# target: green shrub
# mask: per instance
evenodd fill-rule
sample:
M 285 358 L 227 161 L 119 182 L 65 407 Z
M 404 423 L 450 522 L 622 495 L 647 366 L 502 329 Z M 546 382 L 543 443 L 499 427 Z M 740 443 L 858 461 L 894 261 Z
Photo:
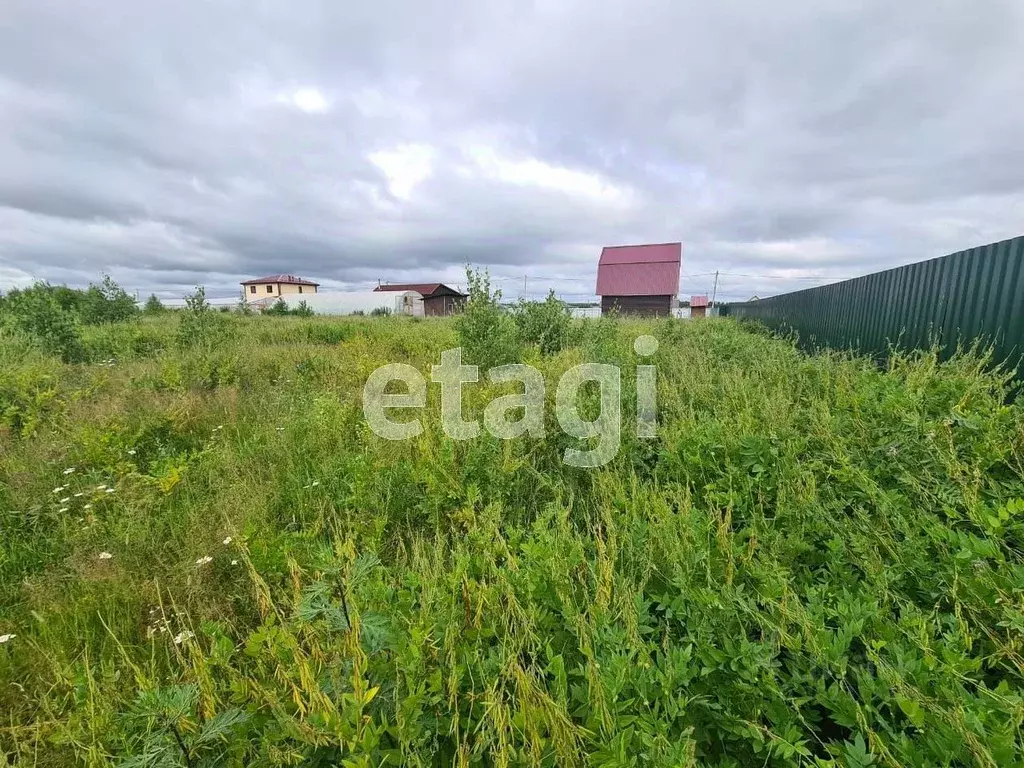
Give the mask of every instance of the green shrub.
M 185 349 L 198 348 L 209 350 L 224 338 L 226 330 L 226 319 L 214 311 L 206 299 L 204 286 L 197 286 L 195 293 L 186 298 L 186 306 L 181 313 L 176 338 L 179 347 Z
M 377 307 L 370 311 L 370 316 L 377 317 L 386 317 L 392 315 L 392 310 L 387 307 Z
M 260 313 L 270 316 L 288 316 L 290 312 L 289 306 L 285 300 L 279 297 L 271 306 L 262 308 Z
M 4 314 L 8 322 L 35 340 L 46 353 L 59 357 L 64 362 L 81 362 L 85 356 L 77 316 L 71 311 L 62 308 L 50 286 L 40 283 L 24 291 L 11 291 L 4 304 Z
M 91 284 L 81 297 L 78 307 L 79 314 L 83 323 L 96 325 L 110 323 L 122 322 L 136 316 L 138 312 L 135 299 L 125 291 L 108 275 L 104 275 L 100 285 Z
M 477 365 L 485 369 L 518 361 L 521 349 L 515 321 L 500 307 L 501 290 L 491 288 L 489 272 L 467 268 L 468 297 L 463 312 L 454 319 L 460 345 L 463 350 L 463 361 Z
M 576 343 L 580 335 L 574 323 L 571 311 L 565 303 L 557 298 L 552 290 L 543 302 L 529 302 L 521 299 L 514 308 L 512 313 L 520 338 L 524 343 L 538 346 L 543 354 L 554 354 Z
M 313 310 L 305 300 L 301 300 L 292 312 L 293 315 L 299 317 L 311 317 L 315 314 Z
M 144 305 L 143 313 L 147 315 L 159 315 L 165 312 L 166 308 L 160 300 L 155 294 L 151 294 Z

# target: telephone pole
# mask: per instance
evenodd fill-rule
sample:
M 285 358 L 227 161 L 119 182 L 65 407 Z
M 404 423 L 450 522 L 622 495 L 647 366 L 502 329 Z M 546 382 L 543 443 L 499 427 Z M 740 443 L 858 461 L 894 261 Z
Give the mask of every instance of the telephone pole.
M 715 305 L 715 300 L 717 292 L 717 285 L 719 277 L 719 271 L 716 269 L 712 296 L 711 301 L 711 308 L 714 309 Z
M 524 283 L 523 296 L 524 300 L 528 300 L 527 280 L 527 276 L 528 275 L 524 274 Z

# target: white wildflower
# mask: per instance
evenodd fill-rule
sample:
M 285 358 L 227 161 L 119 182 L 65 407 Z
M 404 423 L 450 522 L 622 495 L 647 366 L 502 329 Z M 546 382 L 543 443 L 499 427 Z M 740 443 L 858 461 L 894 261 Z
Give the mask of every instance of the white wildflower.
M 85 510 L 88 510 L 93 508 L 93 505 L 91 504 L 86 504 L 84 507 Z
M 110 553 L 105 551 L 103 552 L 102 552 L 98 555 L 98 559 L 103 560 L 108 560 L 112 558 L 114 556 Z
M 75 493 L 74 496 L 75 498 L 79 498 L 83 496 L 85 494 L 80 492 L 79 493 Z
M 174 638 L 174 643 L 179 645 L 184 642 L 194 637 L 195 637 L 194 633 L 188 630 L 184 630 L 177 634 Z
M 232 541 L 232 537 L 230 536 L 226 536 L 222 543 L 225 545 L 230 545 Z
M 65 497 L 61 499 L 59 503 L 64 504 L 68 503 L 71 499 L 71 497 Z
M 15 638 L 17 635 L 12 633 L 0 635 L 0 644 L 6 643 Z
M 212 562 L 213 558 L 210 556 L 204 556 L 196 560 L 196 565 L 201 566 Z
M 115 492 L 115 489 L 113 488 L 107 488 L 105 491 L 105 493 L 110 494 Z
M 231 565 L 238 565 L 238 561 L 239 562 L 236 558 L 231 561 Z
M 71 467 L 67 468 L 63 471 L 64 476 L 65 475 L 69 475 L 75 472 L 77 468 Z
M 100 491 L 106 489 L 108 485 L 104 484 L 100 484 L 102 485 L 97 486 L 96 490 Z
M 63 507 L 59 509 L 59 513 L 61 514 L 65 513 L 69 511 L 69 507 Z
M 132 455 L 132 456 L 136 455 L 137 451 L 135 449 L 131 449 L 127 451 L 128 455 Z
M 56 494 L 60 493 L 65 490 L 66 486 L 60 486 L 52 490 L 52 494 Z

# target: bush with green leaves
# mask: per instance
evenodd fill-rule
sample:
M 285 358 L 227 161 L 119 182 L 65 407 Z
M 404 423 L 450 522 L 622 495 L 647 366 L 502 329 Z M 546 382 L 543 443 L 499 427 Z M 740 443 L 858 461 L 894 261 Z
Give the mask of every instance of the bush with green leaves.
M 574 322 L 571 311 L 567 304 L 558 299 L 552 289 L 543 302 L 529 302 L 521 299 L 514 307 L 512 316 L 515 322 L 520 338 L 524 343 L 535 345 L 545 354 L 554 354 L 577 343 L 580 333 L 578 326 Z
M 166 311 L 166 308 L 159 298 L 155 294 L 151 294 L 144 305 L 143 313 L 150 316 L 159 315 Z
M 100 284 L 90 284 L 89 288 L 83 292 L 78 305 L 78 311 L 83 323 L 93 325 L 121 322 L 135 317 L 138 313 L 135 299 L 122 288 L 108 275 L 104 275 Z
M 455 319 L 455 326 L 465 362 L 485 369 L 518 361 L 521 354 L 521 344 L 514 319 L 500 306 L 501 290 L 491 288 L 489 272 L 485 270 L 476 270 L 466 267 L 468 294 L 463 310 Z
M 377 317 L 387 317 L 392 314 L 392 310 L 387 307 L 377 307 L 370 311 L 370 316 Z
M 291 311 L 286 301 L 282 298 L 278 298 L 274 303 L 268 306 L 261 307 L 261 314 L 269 316 L 274 316 L 281 317 L 290 315 Z
M 296 307 L 292 310 L 291 314 L 297 317 L 302 317 L 307 318 L 312 317 L 315 313 L 306 300 L 301 300 Z
M 77 313 L 62 307 L 51 287 L 43 283 L 38 283 L 29 289 L 11 291 L 5 299 L 0 319 L 32 338 L 44 352 L 58 357 L 65 362 L 80 362 L 86 357 L 82 342 Z
M 206 299 L 205 288 L 197 285 L 196 291 L 185 299 L 185 308 L 180 312 L 176 340 L 179 347 L 185 349 L 211 349 L 225 337 L 227 319 L 215 311 Z

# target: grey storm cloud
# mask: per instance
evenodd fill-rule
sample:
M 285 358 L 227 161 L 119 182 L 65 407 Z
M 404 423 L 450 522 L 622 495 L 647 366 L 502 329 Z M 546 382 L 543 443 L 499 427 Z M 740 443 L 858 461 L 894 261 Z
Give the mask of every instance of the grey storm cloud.
M 240 279 L 290 271 L 339 289 L 365 288 L 379 280 L 460 280 L 464 263 L 487 265 L 512 296 L 528 275 L 531 294 L 552 288 L 570 299 L 592 295 L 598 250 L 607 243 L 684 241 L 682 294 L 708 291 L 717 269 L 724 299 L 778 292 L 905 263 L 1020 234 L 1024 214 L 1024 7 L 1016 0 L 947 1 L 723 2 L 538 0 L 343 3 L 200 0 L 149 3 L 7 0 L 0 9 L 0 290 L 39 279 L 83 285 L 106 271 L 129 288 L 175 298 L 199 282 L 221 297 L 232 296 Z

